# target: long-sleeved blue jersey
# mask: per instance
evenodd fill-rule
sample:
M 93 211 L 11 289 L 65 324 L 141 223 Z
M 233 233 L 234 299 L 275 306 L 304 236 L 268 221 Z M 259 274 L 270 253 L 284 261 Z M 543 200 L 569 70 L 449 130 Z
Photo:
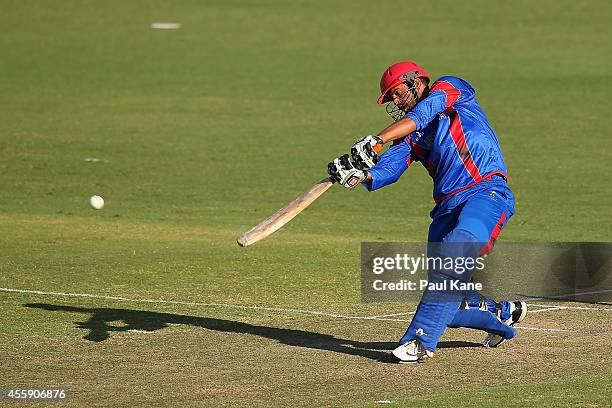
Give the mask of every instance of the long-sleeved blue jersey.
M 466 81 L 457 77 L 443 76 L 433 83 L 429 94 L 404 116 L 416 122 L 417 130 L 405 138 L 398 141 L 383 154 L 379 162 L 369 170 L 373 181 L 365 186 L 371 191 L 395 182 L 414 161 L 420 161 L 428 171 L 434 182 L 433 198 L 438 203 L 497 174 L 507 179 L 507 171 L 496 135 L 491 127 L 485 114 L 476 100 L 474 88 Z

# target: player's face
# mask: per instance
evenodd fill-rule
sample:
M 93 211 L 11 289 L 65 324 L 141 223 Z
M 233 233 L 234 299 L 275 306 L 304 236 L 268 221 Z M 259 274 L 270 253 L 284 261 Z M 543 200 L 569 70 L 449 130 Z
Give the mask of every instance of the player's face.
M 389 90 L 391 99 L 395 106 L 396 106 L 404 112 L 408 113 L 407 112 L 415 106 L 416 102 L 409 91 L 409 87 L 404 83 L 402 83 Z

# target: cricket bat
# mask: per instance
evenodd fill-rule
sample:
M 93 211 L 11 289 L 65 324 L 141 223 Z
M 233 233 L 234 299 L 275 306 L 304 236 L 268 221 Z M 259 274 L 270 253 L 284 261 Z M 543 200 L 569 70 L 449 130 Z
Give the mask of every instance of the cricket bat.
M 335 183 L 329 178 L 324 178 L 303 194 L 298 197 L 290 203 L 251 229 L 243 233 L 237 238 L 237 242 L 241 247 L 245 247 L 261 240 L 275 232 L 299 214 L 330 188 Z

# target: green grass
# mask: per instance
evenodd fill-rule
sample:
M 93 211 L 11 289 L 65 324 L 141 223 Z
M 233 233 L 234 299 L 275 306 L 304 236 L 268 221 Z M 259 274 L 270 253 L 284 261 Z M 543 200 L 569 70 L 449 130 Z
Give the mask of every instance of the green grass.
M 606 124 L 612 88 L 608 1 L 515 2 L 493 5 L 487 1 L 381 5 L 366 1 L 113 1 L 99 2 L 6 0 L 2 2 L 0 48 L 0 287 L 122 296 L 135 299 L 157 299 L 302 308 L 354 315 L 398 313 L 414 305 L 359 303 L 359 242 L 390 240 L 421 241 L 426 238 L 432 183 L 421 166 L 414 166 L 395 186 L 374 193 L 333 189 L 282 230 L 252 248 L 237 248 L 234 238 L 310 187 L 324 175 L 327 162 L 348 148 L 356 138 L 382 129 L 390 120 L 376 102 L 380 73 L 393 61 L 415 59 L 433 76 L 456 75 L 470 80 L 500 139 L 517 202 L 517 211 L 500 238 L 509 241 L 611 241 L 611 178 L 608 168 L 612 143 Z M 571 338 L 556 333 L 526 332 L 507 351 L 495 354 L 472 348 L 443 349 L 431 364 L 409 368 L 381 364 L 368 357 L 383 352 L 367 342 L 393 342 L 402 334 L 405 322 L 357 321 L 270 312 L 0 293 L 0 387 L 57 383 L 71 388 L 75 405 L 169 405 L 176 401 L 204 405 L 366 405 L 383 398 L 410 405 L 485 405 L 507 397 L 520 406 L 562 405 L 564 394 L 571 404 L 608 405 L 610 398 L 610 355 L 600 352 L 610 345 L 610 316 L 569 312 L 577 331 L 584 320 L 590 328 Z M 33 303 L 94 309 L 136 310 L 193 317 L 149 334 L 114 332 L 103 343 L 84 340 L 88 330 L 75 324 L 90 317 L 26 306 Z M 213 329 L 201 317 L 248 324 L 241 333 Z M 469 376 L 501 378 L 511 371 L 509 383 L 521 393 Z M 534 314 L 532 326 L 562 327 L 565 322 Z M 94 212 L 86 202 L 93 193 L 105 196 L 107 206 Z M 180 30 L 151 30 L 151 22 L 180 21 Z M 336 339 L 363 343 L 361 355 L 345 351 Z M 444 339 L 478 341 L 477 335 L 455 330 Z M 291 345 L 304 336 L 313 347 Z M 589 351 L 577 358 L 571 351 L 578 347 Z M 152 315 L 147 318 L 173 320 L 177 317 Z

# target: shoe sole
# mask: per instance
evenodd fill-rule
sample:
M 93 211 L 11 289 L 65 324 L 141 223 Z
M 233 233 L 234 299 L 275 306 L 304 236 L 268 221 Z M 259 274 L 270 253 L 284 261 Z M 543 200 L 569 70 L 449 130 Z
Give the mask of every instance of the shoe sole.
M 522 301 L 518 302 L 521 304 L 521 314 L 517 320 L 513 324 L 519 323 L 523 321 L 525 319 L 528 307 L 527 306 L 526 302 Z
M 399 364 L 415 364 L 424 363 L 424 359 L 425 357 L 415 360 L 402 360 L 393 354 L 391 354 L 394 361 Z

